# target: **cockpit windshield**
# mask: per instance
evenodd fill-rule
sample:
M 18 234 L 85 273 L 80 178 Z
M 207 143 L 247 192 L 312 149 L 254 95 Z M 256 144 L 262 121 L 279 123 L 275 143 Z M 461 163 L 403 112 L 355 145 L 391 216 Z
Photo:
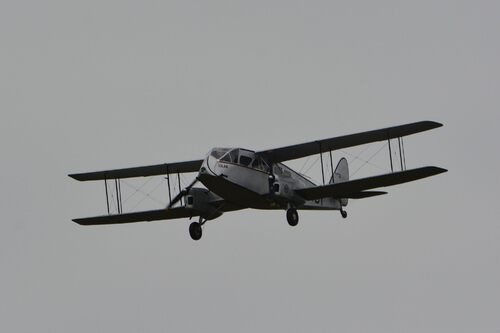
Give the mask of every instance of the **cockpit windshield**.
M 224 148 L 216 148 L 211 151 L 210 155 L 221 161 L 235 164 L 258 170 L 265 172 L 269 172 L 269 168 L 266 162 L 259 156 L 255 154 L 255 152 L 249 150 L 236 148 L 232 149 Z
M 226 153 L 231 149 L 227 148 L 214 148 L 209 154 L 217 159 L 219 159 Z
M 218 160 L 222 161 L 237 164 L 238 162 L 239 149 L 230 149 L 232 150 L 229 150 Z

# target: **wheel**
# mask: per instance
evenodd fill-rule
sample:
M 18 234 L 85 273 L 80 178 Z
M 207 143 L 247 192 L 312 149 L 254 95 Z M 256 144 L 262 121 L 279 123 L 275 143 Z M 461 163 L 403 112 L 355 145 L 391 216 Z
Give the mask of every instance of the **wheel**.
M 296 209 L 294 208 L 289 208 L 286 213 L 288 224 L 291 226 L 295 226 L 297 225 L 299 220 L 299 216 Z
M 201 224 L 197 222 L 194 222 L 190 224 L 189 229 L 189 233 L 191 237 L 193 240 L 197 240 L 201 239 L 202 235 L 202 229 Z
M 343 219 L 347 218 L 347 212 L 343 210 L 341 210 L 341 214 L 342 218 L 345 218 Z

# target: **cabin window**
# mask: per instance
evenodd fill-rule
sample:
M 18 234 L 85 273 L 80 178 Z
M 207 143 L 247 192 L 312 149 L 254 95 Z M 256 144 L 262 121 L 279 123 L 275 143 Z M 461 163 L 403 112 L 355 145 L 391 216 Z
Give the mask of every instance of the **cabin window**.
M 259 169 L 261 169 L 261 164 L 259 160 L 259 158 L 257 158 L 253 161 L 252 166 L 252 168 Z
M 269 168 L 265 162 L 261 157 L 257 155 L 255 158 L 255 159 L 252 164 L 252 168 L 265 172 L 269 172 Z
M 230 162 L 235 163 L 239 162 L 238 161 L 238 157 L 239 151 L 238 149 L 233 149 L 235 150 L 230 151 L 229 155 L 230 159 Z
M 240 155 L 240 164 L 244 166 L 249 166 L 251 164 L 252 160 L 253 159 L 247 156 L 242 155 L 241 157 Z

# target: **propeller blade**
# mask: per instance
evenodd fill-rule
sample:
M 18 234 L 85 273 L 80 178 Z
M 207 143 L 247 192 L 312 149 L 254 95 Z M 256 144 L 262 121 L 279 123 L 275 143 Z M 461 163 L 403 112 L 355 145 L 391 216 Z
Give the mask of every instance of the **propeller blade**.
M 179 192 L 169 204 L 167 207 L 167 209 L 171 208 L 172 207 L 178 202 L 180 201 L 182 197 L 188 194 L 190 190 L 198 181 L 197 177 L 196 179 L 195 177 L 194 181 L 181 191 Z

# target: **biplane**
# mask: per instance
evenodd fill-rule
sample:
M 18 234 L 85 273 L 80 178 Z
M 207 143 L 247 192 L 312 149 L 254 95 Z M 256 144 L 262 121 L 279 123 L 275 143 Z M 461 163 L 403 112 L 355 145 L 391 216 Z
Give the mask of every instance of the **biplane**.
M 286 211 L 286 218 L 289 226 L 297 226 L 299 219 L 298 210 L 326 210 L 339 211 L 343 218 L 347 217 L 346 207 L 349 199 L 361 199 L 382 195 L 388 193 L 376 189 L 413 181 L 446 172 L 443 168 L 428 166 L 411 169 L 406 168 L 403 137 L 443 126 L 432 121 L 423 121 L 376 130 L 353 134 L 261 151 L 255 151 L 242 148 L 212 148 L 204 159 L 85 173 L 70 174 L 69 176 L 79 181 L 90 181 L 103 180 L 105 184 L 108 215 L 74 219 L 73 221 L 81 225 L 93 225 L 116 224 L 198 217 L 198 221 L 192 222 L 189 226 L 189 234 L 193 240 L 199 240 L 202 236 L 202 228 L 206 222 L 215 219 L 228 212 L 251 208 L 256 209 L 277 209 Z M 121 201 L 120 179 L 153 176 L 166 175 L 169 197 L 169 201 L 165 208 L 154 210 L 124 213 Z M 342 157 L 334 169 L 331 151 L 386 140 L 388 144 L 391 169 L 391 173 L 356 179 L 349 179 L 349 169 L 347 159 Z M 309 156 L 319 154 L 321 161 L 322 184 L 318 185 L 314 183 L 306 176 L 285 165 L 284 162 Z M 194 180 L 182 190 L 180 186 L 178 192 L 172 199 L 170 175 L 196 172 Z M 115 181 L 118 214 L 110 214 L 107 181 Z M 401 170 L 396 171 L 391 151 L 391 140 L 397 140 Z M 325 154 L 329 154 L 330 158 L 331 178 L 326 183 L 323 159 Z M 205 187 L 194 187 L 199 182 Z

